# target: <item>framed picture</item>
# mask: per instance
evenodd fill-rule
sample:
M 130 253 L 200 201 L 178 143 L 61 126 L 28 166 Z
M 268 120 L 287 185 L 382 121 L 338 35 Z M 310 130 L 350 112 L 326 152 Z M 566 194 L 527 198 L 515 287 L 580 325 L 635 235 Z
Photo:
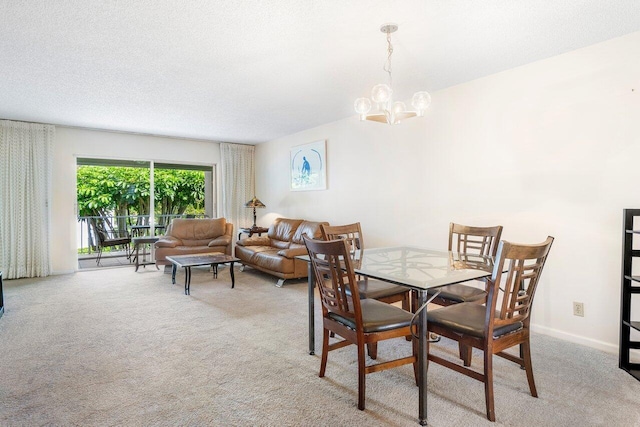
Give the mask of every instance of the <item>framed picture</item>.
M 326 190 L 326 143 L 324 139 L 306 144 L 292 147 L 290 153 L 290 167 L 291 191 Z

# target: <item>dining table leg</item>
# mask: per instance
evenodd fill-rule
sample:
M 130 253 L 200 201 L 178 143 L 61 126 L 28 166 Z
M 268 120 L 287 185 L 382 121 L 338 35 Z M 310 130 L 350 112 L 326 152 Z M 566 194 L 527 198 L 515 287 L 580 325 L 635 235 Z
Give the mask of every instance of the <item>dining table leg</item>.
M 309 331 L 309 354 L 314 356 L 315 352 L 315 327 L 314 288 L 315 283 L 313 273 L 312 263 L 308 261 L 308 289 Z
M 418 346 L 419 350 L 418 359 L 418 366 L 419 374 L 418 378 L 419 394 L 419 425 L 427 425 L 427 373 L 428 369 L 427 350 L 428 341 L 427 318 L 427 307 L 425 304 L 427 301 L 427 290 L 418 290 L 418 307 L 425 306 L 420 312 L 418 318 Z

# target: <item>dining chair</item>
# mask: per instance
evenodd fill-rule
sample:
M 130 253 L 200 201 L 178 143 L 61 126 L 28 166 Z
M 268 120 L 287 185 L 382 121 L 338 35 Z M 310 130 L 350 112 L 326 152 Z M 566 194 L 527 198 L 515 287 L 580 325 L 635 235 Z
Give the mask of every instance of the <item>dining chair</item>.
M 503 226 L 482 227 L 470 226 L 454 223 L 450 223 L 449 230 L 448 250 L 463 255 L 478 255 L 495 257 Z M 445 306 L 466 302 L 481 304 L 485 302 L 487 294 L 485 281 L 483 288 L 459 283 L 427 290 L 429 301 L 435 305 Z M 464 361 L 464 366 L 470 366 L 472 354 L 470 348 L 461 343 L 459 349 L 460 358 Z M 412 297 L 413 312 L 417 311 L 417 297 L 414 291 Z M 432 343 L 439 339 L 435 334 L 431 338 Z
M 502 226 L 482 227 L 468 226 L 454 223 L 450 223 L 449 232 L 448 250 L 463 254 L 470 254 L 495 257 L 503 228 Z M 440 291 L 439 295 L 431 301 L 438 305 L 445 306 L 465 302 L 475 302 L 481 304 L 485 301 L 487 294 L 486 289 L 476 287 L 463 284 L 454 284 L 427 291 L 430 297 L 434 295 L 436 291 Z
M 352 344 L 357 346 L 358 374 L 358 409 L 365 410 L 365 375 L 376 372 L 412 363 L 417 384 L 417 361 L 415 339 L 413 343 L 411 355 L 393 360 L 366 365 L 365 346 L 369 343 L 412 335 L 412 313 L 399 307 L 372 299 L 361 299 L 348 244 L 346 240 L 334 240 L 326 241 L 312 240 L 304 236 L 304 241 L 307 248 L 319 289 L 322 306 L 323 328 L 323 340 L 321 362 L 319 377 L 324 377 L 329 352 Z M 330 332 L 343 339 L 329 344 Z
M 525 369 L 531 395 L 537 397 L 531 360 L 530 341 L 530 313 L 538 282 L 554 238 L 550 236 L 543 243 L 530 245 L 510 243 L 505 241 L 499 243 L 496 259 L 490 280 L 488 280 L 488 296 L 485 304 L 466 302 L 448 306 L 428 313 L 428 331 L 451 339 L 470 347 L 478 348 L 484 352 L 484 370 L 480 372 L 433 354 L 428 350 L 428 360 L 454 370 L 484 383 L 487 419 L 495 421 L 492 359 L 495 354 L 518 364 Z M 519 344 L 521 351 L 519 356 L 503 351 Z
M 369 298 L 388 303 L 402 302 L 402 308 L 410 312 L 410 291 L 405 287 L 378 280 L 363 278 L 357 282 L 358 284 L 360 298 Z M 364 239 L 360 223 L 353 224 L 333 226 L 323 224 L 320 226 L 322 234 L 324 240 L 336 240 L 340 239 L 344 240 L 347 244 L 353 264 L 356 268 L 360 265 L 362 252 L 364 249 Z
M 411 311 L 411 291 L 406 287 L 374 279 L 356 277 L 358 285 L 359 295 L 361 299 L 373 299 L 390 304 L 398 302 L 402 302 L 402 308 L 407 311 Z M 324 240 L 344 240 L 347 244 L 352 262 L 355 268 L 359 267 L 361 260 L 361 255 L 364 248 L 364 239 L 360 223 L 358 222 L 352 224 L 333 226 L 323 224 L 320 226 L 322 234 Z M 373 359 L 377 359 L 377 345 L 373 343 L 368 346 L 368 354 Z

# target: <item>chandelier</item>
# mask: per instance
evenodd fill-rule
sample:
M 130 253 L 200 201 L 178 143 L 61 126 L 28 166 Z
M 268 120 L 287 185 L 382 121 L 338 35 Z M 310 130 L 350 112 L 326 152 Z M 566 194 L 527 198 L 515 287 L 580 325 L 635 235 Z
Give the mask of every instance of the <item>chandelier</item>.
M 383 24 L 380 29 L 386 36 L 388 48 L 387 49 L 387 59 L 383 68 L 388 75 L 388 84 L 378 84 L 373 87 L 371 93 L 371 99 L 367 98 L 357 98 L 354 104 L 355 111 L 359 114 L 361 120 L 369 120 L 383 123 L 387 123 L 391 125 L 400 123 L 403 120 L 414 117 L 422 117 L 431 100 L 429 93 L 425 91 L 420 91 L 415 93 L 412 98 L 411 104 L 414 110 L 407 110 L 406 103 L 399 101 L 393 101 L 391 56 L 393 52 L 393 47 L 391 41 L 391 34 L 399 29 L 397 24 Z M 375 106 L 372 112 L 372 101 Z

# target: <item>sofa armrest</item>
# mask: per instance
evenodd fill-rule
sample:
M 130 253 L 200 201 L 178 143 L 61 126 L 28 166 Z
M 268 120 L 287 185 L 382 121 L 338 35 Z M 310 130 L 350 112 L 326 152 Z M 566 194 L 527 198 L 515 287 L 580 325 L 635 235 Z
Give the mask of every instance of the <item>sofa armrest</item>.
M 225 246 L 231 243 L 231 236 L 229 235 L 224 235 L 222 236 L 215 238 L 217 239 L 212 240 L 208 243 L 208 247 L 221 246 Z
M 308 255 L 308 252 L 306 248 L 304 247 L 301 248 L 300 247 L 296 248 L 284 249 L 277 252 L 278 255 L 283 256 L 290 259 L 295 257 L 297 256 Z
M 161 238 L 155 243 L 155 248 L 166 247 L 173 248 L 177 246 L 181 246 L 183 241 L 179 239 L 171 236 L 165 236 Z
M 243 246 L 271 246 L 271 239 L 266 236 L 253 236 L 248 238 L 236 241 L 236 245 Z

